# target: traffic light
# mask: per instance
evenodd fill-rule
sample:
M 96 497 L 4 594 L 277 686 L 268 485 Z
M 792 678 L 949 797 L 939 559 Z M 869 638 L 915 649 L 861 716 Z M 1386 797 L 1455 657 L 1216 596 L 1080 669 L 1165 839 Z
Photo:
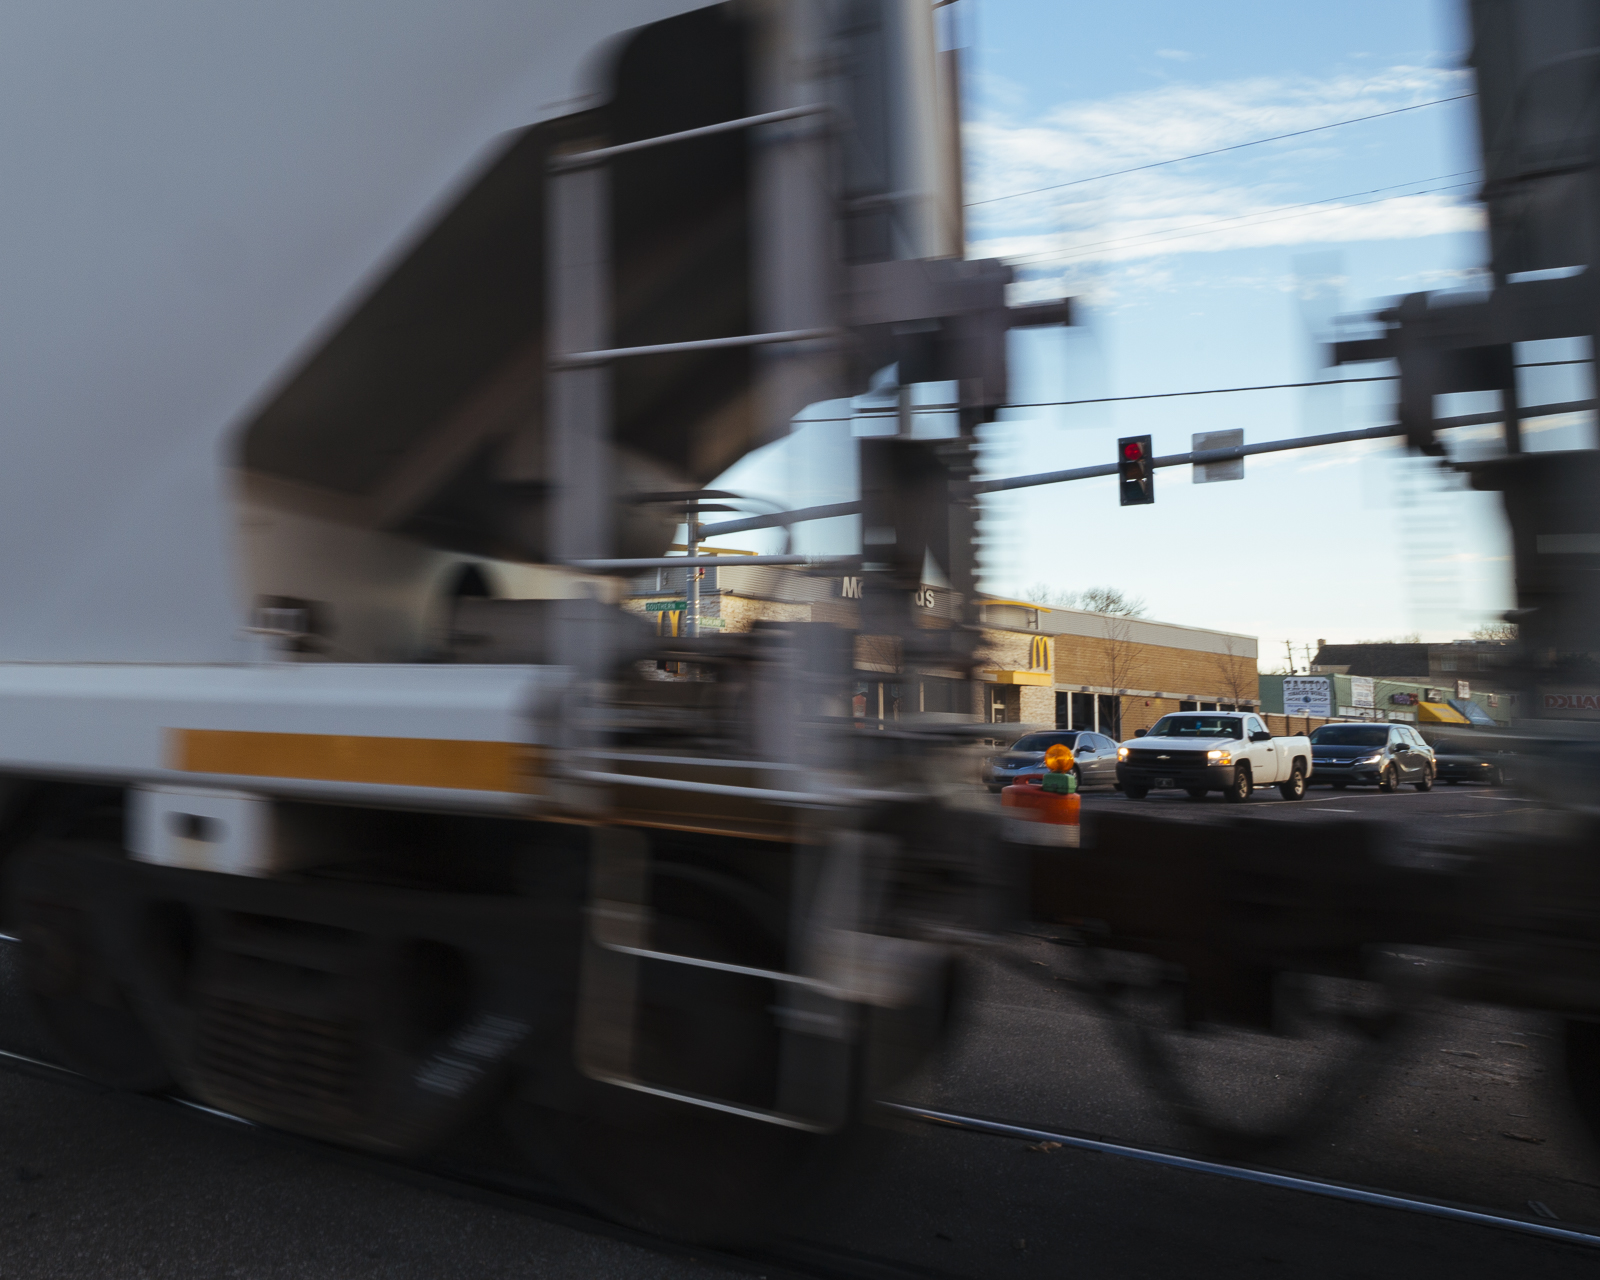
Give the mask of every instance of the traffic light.
M 1152 437 L 1147 435 L 1118 439 L 1119 492 L 1120 504 L 1124 506 L 1150 504 L 1154 502 Z

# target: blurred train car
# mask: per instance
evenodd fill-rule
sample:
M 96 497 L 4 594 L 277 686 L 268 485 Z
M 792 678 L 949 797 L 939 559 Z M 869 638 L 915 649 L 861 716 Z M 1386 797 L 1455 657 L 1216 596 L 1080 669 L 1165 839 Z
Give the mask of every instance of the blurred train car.
M 918 631 L 908 602 L 930 555 L 956 585 L 972 581 L 970 509 L 947 493 L 971 468 L 971 429 L 1004 400 L 1005 268 L 963 261 L 956 69 L 927 0 L 635 0 L 462 6 L 428 3 L 222 14 L 197 3 L 90 19 L 65 7 L 9 43 L 0 158 L 8 174 L 4 501 L 0 501 L 0 760 L 7 922 L 19 937 L 33 1010 L 68 1064 L 109 1085 L 187 1094 L 253 1120 L 377 1151 L 410 1154 L 489 1130 L 569 1192 L 623 1218 L 689 1236 L 750 1229 L 789 1180 L 849 1145 L 863 1102 L 920 1062 L 946 1025 L 957 949 L 995 900 L 989 820 L 945 803 L 940 760 L 962 746 L 964 727 L 909 716 L 892 735 L 854 733 L 844 700 L 852 639 L 824 625 L 762 627 L 748 636 L 659 640 L 616 606 L 616 575 L 663 557 L 709 481 L 815 400 L 862 391 L 874 370 L 960 385 L 960 425 L 946 438 L 871 442 L 866 608 L 911 666 L 972 675 L 970 630 Z

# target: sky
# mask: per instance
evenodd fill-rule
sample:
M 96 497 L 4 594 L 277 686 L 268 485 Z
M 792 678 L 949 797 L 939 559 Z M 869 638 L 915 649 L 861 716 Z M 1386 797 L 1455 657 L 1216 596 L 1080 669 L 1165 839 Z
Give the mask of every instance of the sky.
M 1078 301 L 1075 326 L 1013 333 L 1011 404 L 1393 374 L 1388 364 L 1324 370 L 1320 353 L 1338 315 L 1357 316 L 1409 291 L 1482 288 L 1486 243 L 1476 192 L 1476 129 L 1471 99 L 1419 107 L 1473 92 L 1460 11 L 1447 0 L 1351 0 L 1335 7 L 1224 0 L 1205 6 L 1148 0 L 1109 5 L 1053 0 L 958 0 L 965 64 L 968 257 L 1001 257 L 1016 266 L 1015 301 L 1070 296 Z M 1002 595 L 1109 584 L 1144 599 L 1150 617 L 1258 636 L 1263 670 L 1284 670 L 1286 641 L 1304 664 L 1304 645 L 1399 637 L 1458 638 L 1512 606 L 1509 547 L 1495 496 L 1467 491 L 1459 476 L 1384 441 L 1249 458 L 1242 482 L 1193 484 L 1188 466 L 1158 471 L 1154 506 L 1119 508 L 1111 478 L 991 496 L 981 526 L 984 588 Z M 1151 433 L 1157 455 L 1189 450 L 1193 432 L 1242 427 L 1249 443 L 1394 421 L 1392 381 L 1345 386 L 1006 411 L 980 434 L 983 474 L 994 477 L 1113 461 L 1118 436 Z M 748 484 L 800 505 L 850 487 L 846 427 L 819 422 L 783 446 L 783 476 L 774 478 L 774 456 L 748 458 L 718 485 Z M 1523 391 L 1547 402 L 1590 396 L 1587 367 L 1527 371 Z M 1579 417 L 1534 422 L 1528 448 L 1590 447 L 1594 428 Z M 851 534 L 850 521 L 796 528 L 794 550 L 832 550 Z M 1101 175 L 1307 129 L 1315 133 L 1111 177 Z M 1494 449 L 1498 427 L 1457 431 L 1455 457 Z M 1497 408 L 1493 394 L 1444 398 L 1441 415 Z M 1520 360 L 1586 356 L 1559 344 L 1529 344 Z M 754 548 L 750 533 L 720 541 Z

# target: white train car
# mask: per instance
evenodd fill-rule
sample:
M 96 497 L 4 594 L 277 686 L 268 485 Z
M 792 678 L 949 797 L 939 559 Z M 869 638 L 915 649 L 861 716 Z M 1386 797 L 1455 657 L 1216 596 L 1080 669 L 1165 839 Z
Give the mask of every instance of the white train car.
M 849 637 L 778 630 L 666 656 L 613 605 L 618 562 L 661 558 L 708 482 L 813 401 L 858 391 L 887 355 L 959 383 L 969 426 L 1003 398 L 1004 270 L 963 261 L 955 72 L 929 0 L 610 1 L 402 5 L 56 7 L 1 18 L 0 166 L 4 171 L 0 512 L 0 737 L 7 920 L 21 938 L 34 1009 L 68 1063 L 133 1089 L 174 1089 L 260 1121 L 381 1151 L 415 1152 L 494 1115 L 535 1163 L 614 1213 L 689 1235 L 745 1223 L 808 1156 L 837 1148 L 875 1086 L 910 1067 L 935 1039 L 947 998 L 950 922 L 971 912 L 972 859 L 989 838 L 979 818 L 951 811 L 882 743 L 865 755 L 826 714 L 828 681 L 849 670 Z M 901 568 L 931 552 L 960 580 L 970 529 L 874 525 L 879 630 L 894 631 Z M 930 446 L 906 440 L 875 483 L 895 511 Z M 968 657 L 954 632 L 923 656 L 946 669 Z M 699 663 L 697 679 L 649 679 L 677 662 Z M 958 438 L 935 467 L 961 468 Z

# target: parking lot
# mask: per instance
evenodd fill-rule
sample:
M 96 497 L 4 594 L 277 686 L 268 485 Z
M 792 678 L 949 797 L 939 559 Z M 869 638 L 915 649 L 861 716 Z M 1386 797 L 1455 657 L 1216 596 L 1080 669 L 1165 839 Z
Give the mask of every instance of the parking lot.
M 1115 809 L 1205 820 L 1256 817 L 1295 822 L 1314 821 L 1335 815 L 1397 824 L 1409 829 L 1427 829 L 1432 843 L 1446 843 L 1455 823 L 1463 833 L 1481 830 L 1480 823 L 1498 830 L 1557 820 L 1557 814 L 1544 800 L 1503 787 L 1435 785 L 1432 791 L 1420 793 L 1409 787 L 1392 794 L 1358 786 L 1338 791 L 1313 783 L 1303 800 L 1285 801 L 1275 787 L 1258 787 L 1247 803 L 1228 804 L 1220 794 L 1210 794 L 1202 800 L 1191 800 L 1181 790 L 1153 791 L 1141 800 L 1131 800 L 1119 792 L 1104 788 L 1088 788 L 1082 793 L 1084 815 Z

